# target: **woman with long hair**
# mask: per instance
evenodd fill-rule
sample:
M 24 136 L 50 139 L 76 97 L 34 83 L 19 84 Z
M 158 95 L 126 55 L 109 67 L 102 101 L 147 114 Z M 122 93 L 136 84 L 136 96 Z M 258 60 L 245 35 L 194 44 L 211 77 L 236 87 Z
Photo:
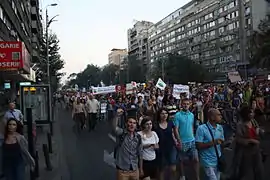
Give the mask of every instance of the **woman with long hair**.
M 232 168 L 231 179 L 244 180 L 263 180 L 263 166 L 261 153 L 260 148 L 260 143 L 259 139 L 261 130 L 253 122 L 254 118 L 254 114 L 253 109 L 247 106 L 243 106 L 240 111 L 240 115 L 243 121 L 237 126 L 237 130 L 235 140 L 234 156 L 232 164 L 233 164 Z
M 25 176 L 25 164 L 30 166 L 32 170 L 35 166 L 35 162 L 34 160 L 28 151 L 28 145 L 27 141 L 23 135 L 22 135 L 18 133 L 22 131 L 18 128 L 20 127 L 17 120 L 13 118 L 12 118 L 7 121 L 7 122 L 5 130 L 3 148 L 3 169 L 4 175 L 6 178 L 6 180 L 23 180 Z
M 141 122 L 141 127 L 142 131 L 139 131 L 138 134 L 140 134 L 142 138 L 143 151 L 142 154 L 143 164 L 143 168 L 144 176 L 140 178 L 142 178 L 145 180 L 153 179 L 155 178 L 157 173 L 156 158 L 156 150 L 160 147 L 158 146 L 159 140 L 159 139 L 155 131 L 152 131 L 152 119 L 148 117 L 144 117 Z
M 174 127 L 173 121 L 169 121 L 169 113 L 167 109 L 166 108 L 162 108 L 158 111 L 157 115 L 158 125 L 156 131 L 157 134 L 159 138 L 159 148 L 157 152 L 157 156 L 158 172 L 158 178 L 159 180 L 163 180 L 164 178 L 165 172 L 169 169 L 171 175 L 170 179 L 174 179 L 176 174 L 176 159 L 177 151 L 176 149 L 173 131 Z

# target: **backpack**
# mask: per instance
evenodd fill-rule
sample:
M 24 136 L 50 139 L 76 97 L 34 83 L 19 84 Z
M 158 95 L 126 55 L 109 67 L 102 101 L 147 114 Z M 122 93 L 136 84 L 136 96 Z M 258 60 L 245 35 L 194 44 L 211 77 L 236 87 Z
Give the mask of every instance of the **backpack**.
M 125 139 L 128 134 L 127 130 L 126 132 L 125 130 L 121 135 L 119 135 L 117 139 L 115 148 L 114 149 L 114 157 L 116 160 L 116 156 L 117 152 L 122 145 Z M 137 150 L 139 151 L 139 148 L 142 143 L 142 141 L 141 136 L 137 133 L 135 133 L 135 135 L 138 139 L 139 141 L 137 145 Z M 139 156 L 139 152 L 138 153 Z

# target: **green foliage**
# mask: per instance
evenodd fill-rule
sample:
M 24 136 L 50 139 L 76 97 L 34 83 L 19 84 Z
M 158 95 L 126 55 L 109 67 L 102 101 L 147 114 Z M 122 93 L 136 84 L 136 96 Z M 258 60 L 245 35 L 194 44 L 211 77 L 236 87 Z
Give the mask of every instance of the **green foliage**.
M 124 84 L 128 83 L 132 81 L 141 82 L 145 82 L 146 73 L 146 69 L 143 63 L 134 56 L 129 56 L 124 60 L 120 66 L 114 65 L 115 64 L 106 65 L 101 68 L 92 64 L 88 65 L 83 71 L 77 74 L 73 73 L 69 75 L 68 80 L 67 86 L 70 87 L 74 87 L 76 83 L 79 87 L 84 87 L 97 86 L 99 85 L 101 81 L 106 85 L 117 84 Z
M 100 81 L 102 80 L 104 84 L 110 85 L 108 84 L 115 84 L 117 81 L 118 76 L 120 67 L 114 64 L 108 64 L 110 65 L 105 65 L 102 70 L 100 74 Z
M 152 69 L 151 74 L 153 79 L 155 79 L 162 78 L 163 74 L 162 73 L 162 69 L 164 69 L 164 77 L 166 82 L 168 81 L 172 83 L 181 83 L 185 84 L 189 82 L 203 82 L 211 78 L 210 73 L 199 64 L 195 64 L 194 62 L 187 58 L 183 56 L 176 54 L 168 54 L 167 57 L 158 60 L 152 64 Z
M 73 87 L 76 83 L 79 87 L 89 87 L 90 85 L 95 86 L 99 84 L 100 82 L 100 74 L 101 70 L 98 66 L 91 64 L 89 64 L 82 72 L 78 73 L 75 79 L 70 80 L 69 85 Z
M 265 68 L 270 69 L 270 50 L 269 52 L 270 46 L 270 19 L 268 18 L 267 18 L 262 21 L 261 22 L 258 27 L 259 30 L 255 32 L 254 33 L 251 39 L 251 43 L 250 41 L 251 47 L 251 59 L 250 64 L 255 67 L 260 68 Z
M 60 72 L 64 67 L 65 63 L 63 59 L 61 59 L 61 56 L 59 52 L 60 49 L 59 44 L 59 39 L 58 39 L 56 34 L 49 34 L 48 40 L 49 48 L 49 54 L 50 74 L 50 78 L 52 86 L 53 91 L 57 89 L 59 83 L 61 78 L 64 74 L 65 73 Z M 46 40 L 44 36 L 43 39 L 40 50 L 40 59 L 37 61 L 33 61 L 33 63 L 36 63 L 38 68 L 40 72 L 38 78 L 39 78 L 43 81 L 42 82 L 47 84 L 48 83 L 47 72 L 47 59 Z
M 137 82 L 145 82 L 146 78 L 146 68 L 143 62 L 134 55 L 132 56 L 128 56 L 127 61 L 126 72 L 127 70 L 128 76 L 128 82 L 134 81 Z

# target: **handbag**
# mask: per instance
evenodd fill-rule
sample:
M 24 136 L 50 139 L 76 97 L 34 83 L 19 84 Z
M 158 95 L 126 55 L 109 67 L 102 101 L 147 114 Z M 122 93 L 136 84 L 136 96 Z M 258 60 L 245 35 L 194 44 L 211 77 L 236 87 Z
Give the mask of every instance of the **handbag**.
M 226 168 L 226 164 L 224 159 L 223 156 L 219 156 L 218 152 L 217 145 L 214 145 L 215 152 L 218 162 L 218 163 L 217 167 L 220 172 L 224 172 Z M 214 136 L 207 123 L 206 125 L 209 131 L 212 138 L 212 141 L 216 140 L 214 138 Z

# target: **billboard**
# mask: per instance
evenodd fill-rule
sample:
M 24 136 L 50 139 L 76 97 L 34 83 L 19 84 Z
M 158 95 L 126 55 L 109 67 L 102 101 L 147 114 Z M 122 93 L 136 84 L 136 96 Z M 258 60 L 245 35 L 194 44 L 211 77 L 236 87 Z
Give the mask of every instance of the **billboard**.
M 14 41 L 15 42 L 9 42 L 1 41 L 0 44 L 0 69 L 10 70 L 14 70 L 18 69 L 23 68 L 23 61 L 22 46 L 23 48 L 22 42 L 18 42 Z

